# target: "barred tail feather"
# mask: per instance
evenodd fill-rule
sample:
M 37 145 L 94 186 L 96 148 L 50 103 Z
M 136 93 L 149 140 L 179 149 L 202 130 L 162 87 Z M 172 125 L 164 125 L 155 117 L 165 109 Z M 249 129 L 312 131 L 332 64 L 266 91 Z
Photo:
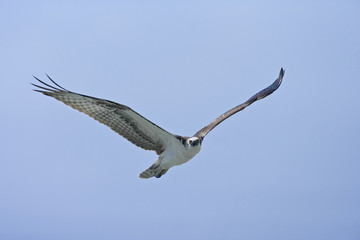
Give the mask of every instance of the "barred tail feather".
M 141 173 L 139 175 L 140 178 L 142 178 L 146 179 L 156 176 L 158 171 L 157 172 L 159 165 L 158 163 L 155 163 L 152 165 L 147 169 Z

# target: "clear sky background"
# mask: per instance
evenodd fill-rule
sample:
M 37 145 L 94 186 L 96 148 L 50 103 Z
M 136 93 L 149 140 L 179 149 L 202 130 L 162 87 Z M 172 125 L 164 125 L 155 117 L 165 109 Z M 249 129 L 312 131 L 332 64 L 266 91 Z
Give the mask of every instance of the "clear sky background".
M 360 96 L 360 1 L 321 1 L 50 1 L 0 1 L 0 7 L 1 135 L 0 144 L 0 239 L 78 239 L 307 239 L 360 239 Z M 46 80 L 45 73 L 70 90 L 115 101 L 129 106 L 171 133 L 190 136 L 228 109 L 242 102 L 274 81 L 282 66 L 286 70 L 283 85 L 273 94 L 227 120 L 212 131 L 204 140 L 201 152 L 188 163 L 172 169 L 160 179 L 139 179 L 138 174 L 150 166 L 156 158 L 156 154 L 136 147 L 103 125 L 55 100 L 32 91 L 33 75 Z

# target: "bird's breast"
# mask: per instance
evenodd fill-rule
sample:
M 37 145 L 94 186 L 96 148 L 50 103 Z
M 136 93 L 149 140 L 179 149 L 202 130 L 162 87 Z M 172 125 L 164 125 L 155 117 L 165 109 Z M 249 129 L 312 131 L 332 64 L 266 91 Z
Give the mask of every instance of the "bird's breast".
M 200 151 L 201 147 L 200 146 L 196 146 L 192 148 L 185 148 L 177 149 L 174 151 L 165 152 L 164 158 L 163 160 L 163 164 L 166 164 L 169 168 L 173 166 L 180 165 L 187 162 L 188 161 L 194 157 Z

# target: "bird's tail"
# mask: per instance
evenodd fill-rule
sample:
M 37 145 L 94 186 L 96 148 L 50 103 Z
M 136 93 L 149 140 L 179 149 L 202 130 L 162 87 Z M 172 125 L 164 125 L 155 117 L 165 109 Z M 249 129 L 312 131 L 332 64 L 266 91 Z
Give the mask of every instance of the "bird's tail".
M 139 175 L 140 178 L 144 178 L 145 179 L 153 177 L 157 175 L 158 171 L 157 172 L 159 165 L 158 163 L 155 163 L 152 165 L 147 169 L 141 173 Z
M 140 178 L 145 178 L 145 179 L 153 177 L 159 178 L 163 175 L 169 170 L 167 169 L 163 169 L 161 168 L 159 163 L 156 162 L 151 166 L 140 174 L 139 175 Z

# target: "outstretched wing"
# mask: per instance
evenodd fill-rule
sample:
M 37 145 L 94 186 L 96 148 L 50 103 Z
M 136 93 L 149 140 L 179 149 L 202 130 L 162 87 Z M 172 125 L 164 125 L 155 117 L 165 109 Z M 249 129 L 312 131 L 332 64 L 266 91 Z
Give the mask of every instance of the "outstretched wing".
M 103 124 L 104 124 L 137 146 L 147 150 L 153 150 L 160 154 L 165 149 L 167 144 L 175 139 L 175 136 L 161 128 L 134 111 L 130 107 L 110 101 L 76 93 L 67 90 L 56 83 L 48 76 L 54 86 L 48 84 L 35 77 L 33 77 L 45 86 L 41 86 L 36 84 L 31 84 L 40 89 L 35 89 L 35 91 L 54 98 L 75 109 L 88 115 Z
M 282 81 L 285 72 L 282 67 L 281 69 L 278 78 L 269 86 L 261 91 L 252 96 L 252 97 L 245 102 L 231 109 L 220 116 L 213 121 L 209 124 L 197 132 L 194 136 L 201 138 L 203 138 L 214 128 L 223 121 L 234 114 L 242 110 L 253 103 L 254 102 L 263 98 L 264 98 L 272 93 L 281 85 Z

